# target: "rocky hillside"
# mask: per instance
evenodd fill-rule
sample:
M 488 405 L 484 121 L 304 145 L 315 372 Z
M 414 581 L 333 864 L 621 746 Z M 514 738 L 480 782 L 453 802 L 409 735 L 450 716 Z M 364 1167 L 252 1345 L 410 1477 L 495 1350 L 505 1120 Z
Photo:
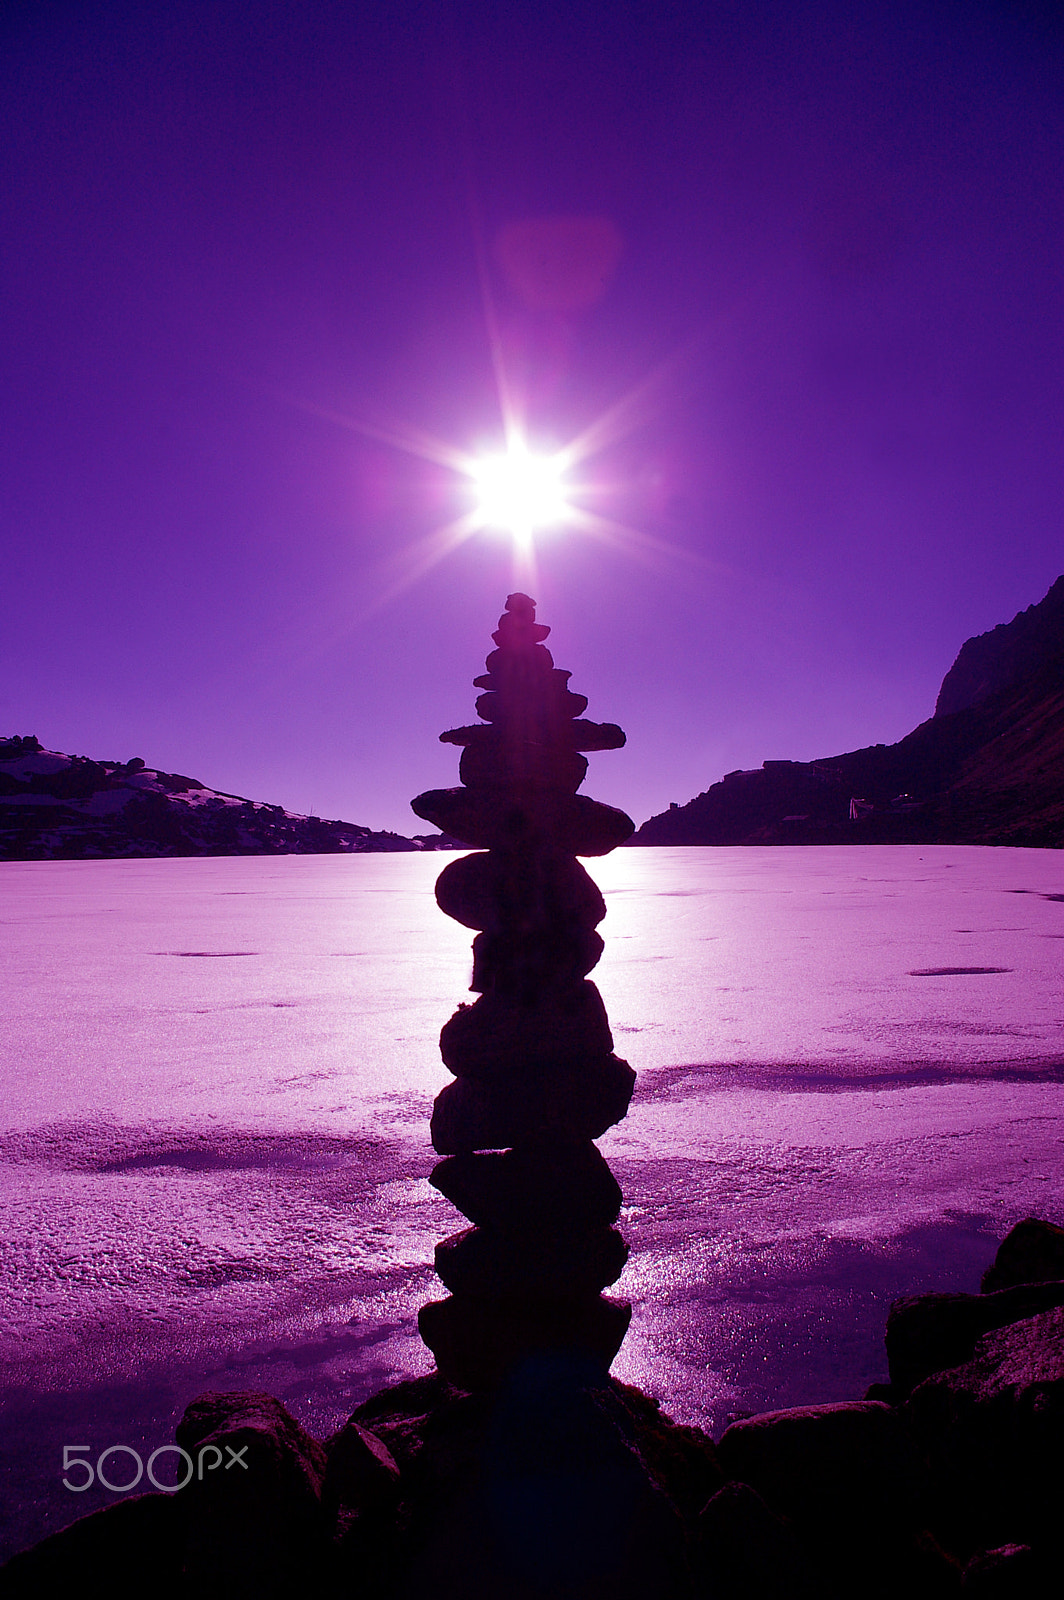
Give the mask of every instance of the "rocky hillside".
M 942 684 L 936 705 L 935 716 L 941 716 L 979 704 L 1001 690 L 1011 687 L 1039 670 L 1048 661 L 1064 655 L 1064 579 L 1063 575 L 1052 586 L 1042 601 L 1025 609 L 1012 620 L 965 642 Z
M 974 843 L 1064 847 L 1064 576 L 1037 606 L 1032 606 L 1009 623 L 966 643 L 944 681 L 935 715 L 893 746 L 878 745 L 812 762 L 769 761 L 757 769 L 732 773 L 690 802 L 648 820 L 630 841 L 634 844 Z
M 305 816 L 209 788 L 196 779 L 147 767 L 139 757 L 126 762 L 101 761 L 44 750 L 34 736 L 0 739 L 0 860 L 20 860 L 215 855 L 408 851 L 431 847 L 432 841 L 410 839 L 352 824 Z

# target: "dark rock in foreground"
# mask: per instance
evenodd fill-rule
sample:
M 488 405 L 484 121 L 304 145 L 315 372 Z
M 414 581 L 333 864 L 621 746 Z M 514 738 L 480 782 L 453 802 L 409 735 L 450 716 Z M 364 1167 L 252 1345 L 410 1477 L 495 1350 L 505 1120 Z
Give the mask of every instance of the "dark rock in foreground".
M 554 1600 L 563 1596 L 612 1596 L 619 1600 L 669 1600 L 688 1592 L 687 1542 L 681 1505 L 708 1495 L 722 1482 L 711 1444 L 694 1430 L 674 1428 L 640 1394 L 604 1379 L 593 1364 L 562 1358 L 531 1361 L 493 1395 L 462 1393 L 432 1378 L 386 1391 L 355 1413 L 394 1451 L 407 1489 L 395 1530 L 403 1554 L 396 1567 L 393 1592 L 403 1598 L 431 1594 L 442 1600 L 478 1600 L 512 1595 L 517 1600 Z
M 431 837 L 413 839 L 352 824 L 307 816 L 212 789 L 193 778 L 148 768 L 140 757 L 121 764 L 43 750 L 35 736 L 0 739 L 0 860 L 55 860 L 226 855 L 350 853 L 406 851 L 443 847 L 449 842 Z
M 698 1510 L 723 1483 L 712 1443 L 697 1430 L 672 1425 L 640 1391 L 613 1383 L 594 1362 L 549 1357 L 528 1363 L 494 1394 L 462 1392 L 437 1375 L 387 1388 L 363 1405 L 324 1446 L 310 1439 L 277 1401 L 262 1395 L 206 1395 L 189 1407 L 177 1433 L 194 1463 L 205 1450 L 208 1469 L 174 1496 L 144 1495 L 93 1514 L 10 1561 L 2 1574 L 7 1595 L 135 1593 L 245 1600 L 327 1592 L 356 1594 L 368 1600 L 411 1600 L 429 1593 L 438 1600 L 593 1600 L 680 1600 L 691 1593 L 691 1562 Z M 211 1467 L 213 1448 L 247 1449 L 247 1468 Z
M 325 1532 L 321 1498 L 326 1466 L 325 1450 L 269 1395 L 207 1393 L 190 1404 L 176 1430 L 176 1441 L 197 1467 L 174 1507 L 182 1512 L 184 1578 L 201 1594 L 259 1594 L 268 1586 L 294 1585 L 317 1566 Z
M 900 1299 L 892 1305 L 887 1324 L 886 1341 L 893 1399 L 901 1402 L 928 1376 L 971 1360 L 980 1337 L 995 1330 L 1064 1304 L 1064 1279 L 1039 1283 L 1027 1283 L 993 1293 L 972 1295 L 958 1293 L 928 1294 Z
M 915 1389 L 905 1406 L 906 1423 L 928 1458 L 935 1502 L 943 1524 L 953 1542 L 988 1541 L 995 1545 L 1018 1539 L 1041 1550 L 1061 1537 L 1064 1474 L 1064 1307 L 997 1329 L 979 1340 L 972 1361 L 929 1377 Z
M 701 1564 L 709 1592 L 717 1600 L 746 1600 L 753 1595 L 762 1600 L 812 1600 L 812 1579 L 803 1550 L 789 1522 L 771 1511 L 760 1495 L 746 1483 L 729 1481 L 708 1501 L 700 1517 Z
M 1027 1218 L 1013 1228 L 1002 1243 L 992 1265 L 983 1276 L 981 1287 L 984 1294 L 1023 1284 L 1041 1283 L 1051 1280 L 1064 1280 L 1064 1229 L 1037 1218 Z
M 981 1301 L 992 1324 L 965 1359 L 926 1376 L 900 1406 L 870 1401 L 802 1407 L 741 1420 L 715 1446 L 700 1430 L 671 1424 L 649 1397 L 608 1377 L 595 1359 L 538 1353 L 471 1393 L 437 1374 L 379 1391 L 324 1445 L 310 1438 L 277 1401 L 263 1395 L 206 1394 L 190 1406 L 176 1432 L 196 1470 L 178 1494 L 133 1496 L 86 1518 L 9 1561 L 0 1582 L 12 1597 L 149 1591 L 165 1600 L 197 1596 L 280 1600 L 294 1593 L 356 1594 L 363 1600 L 697 1600 L 1035 1600 L 1058 1593 L 1064 1561 L 1064 1305 L 998 1325 L 1040 1287 L 1052 1298 L 1061 1286 L 1052 1281 L 979 1296 L 924 1296 L 894 1307 L 895 1328 L 948 1326 L 954 1301 Z M 1033 1235 L 1031 1218 L 1003 1241 L 998 1262 L 1008 1263 Z M 490 1167 L 492 1185 L 523 1181 L 520 1163 L 507 1156 Z M 245 1449 L 248 1471 L 223 1462 Z M 467 1179 L 460 1159 L 449 1171 Z
M 731 1424 L 718 1445 L 721 1463 L 730 1478 L 752 1486 L 780 1513 L 795 1520 L 841 1519 L 850 1530 L 887 1515 L 892 1521 L 912 1516 L 920 1498 L 921 1466 L 911 1442 L 901 1429 L 895 1410 L 879 1401 L 859 1401 L 803 1407 L 768 1413 Z
M 190 1592 L 183 1583 L 184 1533 L 179 1507 L 169 1496 L 157 1492 L 129 1496 L 78 1520 L 10 1559 L 0 1570 L 0 1594 L 16 1600 L 42 1600 L 46 1596 L 77 1592 L 88 1600 L 103 1600 L 104 1595 L 136 1594 L 147 1576 L 154 1594 L 162 1600 L 174 1600 Z

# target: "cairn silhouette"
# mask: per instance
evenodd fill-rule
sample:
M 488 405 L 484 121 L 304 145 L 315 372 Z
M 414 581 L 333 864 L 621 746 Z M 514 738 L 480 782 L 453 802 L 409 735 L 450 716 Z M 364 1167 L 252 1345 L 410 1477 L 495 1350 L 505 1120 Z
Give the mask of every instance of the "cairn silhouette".
M 601 893 L 577 857 L 603 855 L 632 835 L 634 823 L 622 812 L 576 793 L 588 770 L 584 752 L 620 748 L 626 739 L 619 727 L 582 720 L 587 698 L 568 690 L 569 672 L 558 669 L 543 642 L 551 630 L 535 620 L 535 601 L 514 593 L 507 600 L 475 705 L 482 723 L 445 732 L 441 741 L 462 746 L 459 788 L 429 791 L 411 802 L 415 813 L 478 851 L 446 866 L 435 887 L 443 912 L 475 931 L 472 988 L 481 998 L 458 1009 L 442 1030 L 440 1052 L 456 1079 L 436 1099 L 431 1126 L 432 1145 L 442 1157 L 430 1180 L 474 1225 L 436 1246 L 436 1270 L 451 1295 L 422 1307 L 418 1327 L 445 1378 L 467 1391 L 494 1387 L 527 1357 L 566 1352 L 608 1369 L 627 1331 L 632 1307 L 601 1294 L 622 1272 L 628 1248 L 614 1224 L 622 1193 L 593 1141 L 625 1116 L 636 1077 L 615 1054 L 602 998 L 588 978 L 604 947 L 596 928 L 606 912 Z

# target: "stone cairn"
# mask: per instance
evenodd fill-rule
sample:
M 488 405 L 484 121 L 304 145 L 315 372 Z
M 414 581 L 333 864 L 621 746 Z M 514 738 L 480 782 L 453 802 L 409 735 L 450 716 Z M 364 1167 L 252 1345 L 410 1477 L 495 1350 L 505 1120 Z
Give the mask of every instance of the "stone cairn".
M 476 932 L 471 989 L 481 998 L 460 1007 L 441 1031 L 441 1053 L 456 1080 L 437 1096 L 431 1123 L 432 1144 L 441 1157 L 430 1180 L 474 1225 L 437 1245 L 434 1264 L 450 1296 L 422 1307 L 418 1326 L 444 1377 L 461 1389 L 490 1389 L 529 1357 L 565 1352 L 609 1368 L 626 1333 L 632 1307 L 601 1295 L 623 1269 L 628 1248 L 614 1224 L 622 1193 L 593 1141 L 626 1115 L 636 1074 L 612 1052 L 612 1038 L 599 990 L 586 978 L 604 949 L 596 927 L 606 912 L 602 894 L 576 857 L 603 855 L 632 835 L 634 824 L 624 813 L 576 793 L 588 769 L 583 752 L 619 748 L 626 740 L 619 727 L 581 719 L 588 700 L 568 690 L 569 672 L 555 668 L 530 597 L 509 595 L 475 705 L 482 723 L 445 732 L 441 741 L 462 746 L 459 788 L 426 792 L 411 803 L 416 814 L 477 851 L 446 866 L 435 887 L 440 909 Z

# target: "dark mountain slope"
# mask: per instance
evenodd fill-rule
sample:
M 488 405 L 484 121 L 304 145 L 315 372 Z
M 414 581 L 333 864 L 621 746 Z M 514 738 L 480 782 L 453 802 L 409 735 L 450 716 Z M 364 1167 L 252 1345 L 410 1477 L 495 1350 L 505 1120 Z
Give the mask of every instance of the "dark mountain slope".
M 1050 590 L 1035 628 L 1021 635 L 998 629 L 964 646 L 946 684 L 968 652 L 968 667 L 953 680 L 956 696 L 965 682 L 975 699 L 950 713 L 941 709 L 897 744 L 872 747 L 809 763 L 769 762 L 760 769 L 732 774 L 687 804 L 648 820 L 631 840 L 632 844 L 963 843 L 1064 846 L 1064 627 L 1059 637 L 1052 618 L 1059 603 L 1064 623 L 1064 582 L 1062 578 Z M 1001 651 L 971 652 L 968 646 L 995 639 Z M 1033 653 L 1033 634 L 1041 638 L 1040 654 Z M 1034 606 L 1015 620 L 1030 619 Z
M 196 779 L 148 768 L 139 757 L 125 763 L 105 762 L 43 750 L 35 737 L 0 739 L 0 860 L 21 860 L 255 854 L 326 853 L 409 850 L 424 848 L 422 842 L 352 824 L 303 816 L 206 787 Z
M 1012 620 L 966 641 L 943 681 L 936 705 L 935 716 L 941 716 L 978 704 L 994 694 L 1037 672 L 1044 663 L 1064 653 L 1064 579 L 1062 575 L 1042 600 L 1019 613 Z

